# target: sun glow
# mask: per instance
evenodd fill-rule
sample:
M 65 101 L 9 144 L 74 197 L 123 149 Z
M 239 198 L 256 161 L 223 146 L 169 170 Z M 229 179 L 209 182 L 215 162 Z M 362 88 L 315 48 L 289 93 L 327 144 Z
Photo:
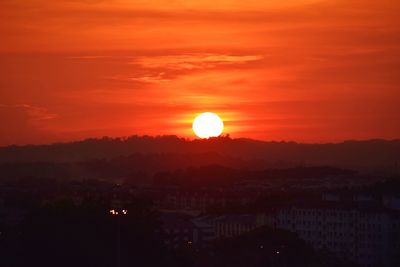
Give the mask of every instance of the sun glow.
M 218 137 L 223 131 L 224 125 L 222 120 L 217 114 L 209 112 L 206 112 L 199 115 L 194 119 L 192 127 L 194 132 L 199 138 L 203 138 Z

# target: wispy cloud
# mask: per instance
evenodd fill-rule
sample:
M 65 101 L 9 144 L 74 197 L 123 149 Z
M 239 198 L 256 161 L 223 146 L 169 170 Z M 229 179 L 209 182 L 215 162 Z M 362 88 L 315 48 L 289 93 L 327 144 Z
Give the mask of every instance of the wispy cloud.
M 111 77 L 112 79 L 122 81 L 131 81 L 147 83 L 163 83 L 171 81 L 171 79 L 167 78 L 165 72 L 158 72 L 158 73 L 142 75 L 143 76 L 126 75 L 115 75 Z
M 166 55 L 148 56 L 142 56 L 136 57 L 126 56 L 125 59 L 130 61 L 127 63 L 136 66 L 132 68 L 132 74 L 116 74 L 111 77 L 113 80 L 160 84 L 172 81 L 178 77 L 185 75 L 190 75 L 194 72 L 219 69 L 233 66 L 249 64 L 264 59 L 264 56 L 258 55 L 237 55 L 202 53 L 197 54 Z M 75 57 L 79 59 L 95 59 L 101 57 Z
M 50 120 L 54 119 L 58 117 L 58 114 L 50 112 L 47 108 L 35 106 L 27 104 L 14 104 L 12 105 L 0 104 L 0 107 L 7 108 L 17 109 L 21 109 L 25 111 L 29 118 L 30 119 L 34 121 L 43 121 Z
M 193 54 L 191 55 L 175 55 L 157 56 L 153 56 L 139 57 L 132 62 L 132 64 L 138 64 L 145 68 L 158 68 L 174 70 L 187 70 L 210 69 L 215 68 L 219 66 L 235 64 L 241 64 L 249 62 L 263 59 L 263 56 L 259 55 L 236 55 L 214 54 Z

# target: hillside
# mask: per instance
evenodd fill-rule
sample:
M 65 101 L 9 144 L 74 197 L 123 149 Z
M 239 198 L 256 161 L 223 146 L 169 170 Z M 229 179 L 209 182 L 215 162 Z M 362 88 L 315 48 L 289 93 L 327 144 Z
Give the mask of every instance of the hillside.
M 205 140 L 188 140 L 172 136 L 161 136 L 157 137 L 143 136 L 132 136 L 125 138 L 113 138 L 89 139 L 75 142 L 44 145 L 10 146 L 0 148 L 0 163 L 31 162 L 79 162 L 91 160 L 109 160 L 120 157 L 128 157 L 132 155 L 161 155 L 165 154 L 184 155 L 205 155 L 209 153 L 214 156 L 205 156 L 192 158 L 192 165 L 202 165 L 195 162 L 203 160 L 207 164 L 236 165 L 238 160 L 252 161 L 253 165 L 261 165 L 265 167 L 314 166 L 330 166 L 371 171 L 399 172 L 400 159 L 400 140 L 388 140 L 347 141 L 340 143 L 318 144 L 304 144 L 292 142 L 282 142 L 260 141 L 248 139 L 232 139 L 228 137 L 222 137 Z M 229 161 L 229 158 L 235 158 L 233 162 L 225 164 L 224 161 Z M 186 156 L 182 156 L 178 161 L 185 161 Z M 163 159 L 156 163 L 162 164 Z M 168 156 L 164 160 L 168 160 Z

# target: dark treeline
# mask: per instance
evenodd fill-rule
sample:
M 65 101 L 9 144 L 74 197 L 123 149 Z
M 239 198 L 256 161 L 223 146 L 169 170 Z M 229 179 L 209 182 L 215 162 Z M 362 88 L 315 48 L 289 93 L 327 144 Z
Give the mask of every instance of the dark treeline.
M 148 205 L 141 202 L 134 203 L 126 207 L 130 212 L 124 217 L 114 217 L 109 214 L 110 203 L 87 201 L 77 205 L 65 200 L 30 209 L 27 214 L 22 224 L 17 225 L 13 228 L 5 230 L 1 239 L 1 256 L 4 266 L 119 266 L 131 266 L 135 264 L 142 266 L 160 266 L 164 263 L 170 266 L 172 260 L 156 235 L 157 218 Z M 178 262 L 174 261 L 174 265 Z
M 300 266 L 348 266 L 324 251 L 316 252 L 295 234 L 280 230 L 273 230 L 267 227 L 261 228 L 238 237 L 213 242 L 207 248 L 195 249 L 184 247 L 173 251 L 168 249 L 161 241 L 162 237 L 159 231 L 162 223 L 158 220 L 159 215 L 147 204 L 141 201 L 134 201 L 125 208 L 130 212 L 124 216 L 112 216 L 109 211 L 110 203 L 95 201 L 85 201 L 79 204 L 75 204 L 69 201 L 63 200 L 29 209 L 24 222 L 4 229 L 0 241 L 0 254 L 3 266 L 44 266 L 85 266 L 89 267 L 124 266 L 174 266 L 197 267 L 204 266 L 215 267 L 219 266 L 248 267 L 275 266 L 279 267 Z
M 21 162 L 0 164 L 0 183 L 21 178 L 43 178 L 61 180 L 80 180 L 89 179 L 104 180 L 116 183 L 125 183 L 140 186 L 153 186 L 178 185 L 189 186 L 200 185 L 204 186 L 223 185 L 227 186 L 244 181 L 253 180 L 263 181 L 281 179 L 299 180 L 304 179 L 315 179 L 320 180 L 327 177 L 348 178 L 357 175 L 355 171 L 325 166 L 315 167 L 298 167 L 278 169 L 277 168 L 263 169 L 250 161 L 221 157 L 217 155 L 203 154 L 190 156 L 176 155 L 136 155 L 128 157 L 121 157 L 111 160 L 96 160 L 73 163 L 65 163 Z M 215 162 L 221 164 L 213 164 Z
M 112 138 L 90 139 L 74 142 L 45 145 L 12 146 L 0 148 L 0 162 L 77 162 L 95 159 L 108 159 L 135 154 L 175 154 L 188 155 L 210 153 L 217 153 L 225 157 L 232 157 L 247 160 L 251 159 L 261 161 L 265 166 L 284 167 L 296 165 L 328 165 L 338 167 L 372 170 L 384 170 L 388 172 L 399 171 L 400 153 L 400 140 L 387 141 L 383 140 L 349 141 L 333 144 L 303 144 L 292 142 L 270 142 L 245 139 L 233 139 L 227 136 L 205 140 L 189 140 L 172 136 L 160 136 L 156 137 L 144 136 L 132 136 L 124 138 Z
M 0 180 L 17 178 L 22 177 L 43 177 L 63 179 L 104 179 L 114 181 L 116 180 L 129 181 L 129 183 L 146 184 L 151 183 L 151 178 L 155 173 L 200 166 L 217 165 L 239 168 L 254 169 L 261 169 L 265 166 L 258 161 L 245 160 L 221 155 L 216 153 L 204 153 L 202 154 L 136 154 L 128 156 L 122 156 L 111 159 L 99 159 L 76 162 L 24 162 L 0 163 Z
M 153 184 L 157 186 L 183 186 L 187 187 L 206 186 L 229 186 L 247 181 L 253 181 L 259 183 L 278 180 L 280 181 L 289 179 L 295 182 L 302 182 L 303 179 L 318 179 L 320 180 L 329 177 L 341 178 L 346 177 L 346 178 L 355 176 L 357 173 L 353 171 L 329 167 L 300 167 L 284 169 L 273 169 L 254 171 L 256 170 L 241 169 L 237 169 L 216 165 L 209 166 L 194 167 L 167 172 L 159 172 L 154 175 Z

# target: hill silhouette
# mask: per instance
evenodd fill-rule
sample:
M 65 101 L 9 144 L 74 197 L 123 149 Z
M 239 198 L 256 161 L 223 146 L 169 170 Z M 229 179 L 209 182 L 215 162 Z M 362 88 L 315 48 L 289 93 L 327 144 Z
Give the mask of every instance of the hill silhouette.
M 49 162 L 66 163 L 99 160 L 111 160 L 119 158 L 118 162 L 129 162 L 136 166 L 141 162 L 154 162 L 153 166 L 171 165 L 198 166 L 212 164 L 218 164 L 228 166 L 241 166 L 253 168 L 285 167 L 298 166 L 331 166 L 366 171 L 393 172 L 398 173 L 400 161 L 400 140 L 383 140 L 347 141 L 339 143 L 317 144 L 304 144 L 293 142 L 262 141 L 247 139 L 233 139 L 227 136 L 202 140 L 189 140 L 173 136 L 132 136 L 124 138 L 113 138 L 105 137 L 98 139 L 93 138 L 74 142 L 43 145 L 9 146 L 0 148 L 0 163 L 4 163 Z

